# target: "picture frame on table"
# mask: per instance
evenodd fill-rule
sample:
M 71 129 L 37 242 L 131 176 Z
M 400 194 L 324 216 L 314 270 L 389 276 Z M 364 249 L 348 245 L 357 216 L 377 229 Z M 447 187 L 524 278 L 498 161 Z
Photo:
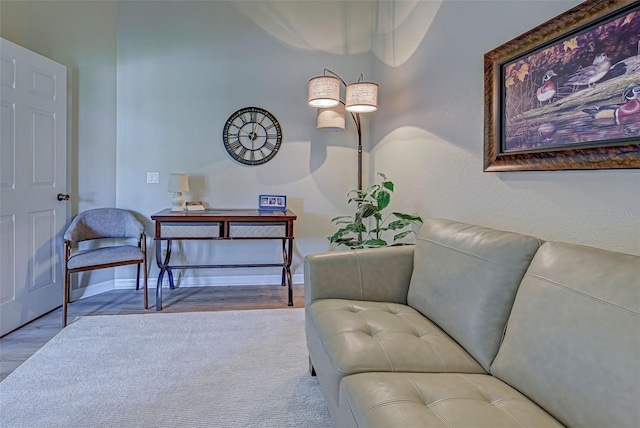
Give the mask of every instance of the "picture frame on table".
M 259 195 L 258 202 L 258 206 L 259 210 L 271 210 L 286 211 L 287 203 L 287 199 L 285 195 L 268 195 Z
M 640 3 L 630 0 L 589 0 L 524 34 L 485 54 L 484 63 L 485 105 L 484 172 L 511 171 L 640 168 Z

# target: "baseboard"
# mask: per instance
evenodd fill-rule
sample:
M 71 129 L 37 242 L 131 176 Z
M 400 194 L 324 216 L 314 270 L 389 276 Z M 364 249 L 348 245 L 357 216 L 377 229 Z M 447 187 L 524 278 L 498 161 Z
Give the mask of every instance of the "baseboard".
M 89 297 L 109 291 L 114 290 L 114 281 L 112 280 L 102 282 L 75 289 L 70 290 L 70 301 L 74 302 L 72 301 Z M 134 287 L 135 289 L 135 280 L 133 280 Z
M 267 285 L 280 284 L 281 280 L 281 275 L 260 275 L 200 277 L 180 277 L 178 270 L 174 274 L 174 281 L 176 286 L 181 287 L 223 286 L 261 285 Z M 114 289 L 136 289 L 136 279 L 116 279 Z M 292 276 L 292 280 L 294 284 L 302 284 L 305 276 L 301 273 Z M 150 278 L 148 280 L 148 287 L 155 289 L 157 284 L 157 277 Z M 163 279 L 163 287 L 168 287 L 169 285 L 166 275 Z

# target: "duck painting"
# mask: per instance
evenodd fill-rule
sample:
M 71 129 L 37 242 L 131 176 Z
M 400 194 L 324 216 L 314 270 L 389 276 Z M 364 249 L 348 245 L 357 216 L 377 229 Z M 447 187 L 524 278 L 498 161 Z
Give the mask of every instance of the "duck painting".
M 595 83 L 601 79 L 607 74 L 611 67 L 611 61 L 605 53 L 601 53 L 594 58 L 592 65 L 581 69 L 577 72 L 571 75 L 568 80 L 564 84 L 564 86 L 571 86 L 575 87 L 580 86 L 587 86 L 591 87 L 595 86 Z
M 536 91 L 536 96 L 541 106 L 546 101 L 551 103 L 556 94 L 557 90 L 557 85 L 551 78 L 558 75 L 552 70 L 548 70 L 544 75 L 542 81 L 542 86 Z
M 544 122 L 538 126 L 538 133 L 541 138 L 542 143 L 547 144 L 553 142 L 552 136 L 556 131 L 556 125 L 552 122 Z
M 612 147 L 633 146 L 634 156 L 640 157 L 640 0 L 620 0 L 625 4 L 616 10 L 601 6 L 607 15 L 594 20 L 586 20 L 578 30 L 571 21 L 567 29 L 546 27 L 541 33 L 527 33 L 517 42 L 511 42 L 484 57 L 492 62 L 485 61 L 485 88 L 493 89 L 490 114 L 498 113 L 499 119 L 493 121 L 492 134 L 504 152 L 524 152 L 531 150 L 537 153 L 577 149 L 590 153 L 604 154 Z M 600 6 L 599 0 L 591 0 L 591 4 Z M 559 21 L 561 26 L 567 26 L 567 22 Z
M 626 87 L 622 94 L 623 104 L 615 104 L 596 106 L 582 110 L 593 118 L 597 125 L 603 126 L 610 125 L 623 125 L 636 122 L 640 122 L 640 91 L 640 85 L 634 84 Z
M 618 62 L 611 67 L 610 72 L 608 77 L 617 77 L 630 74 L 640 70 L 640 42 L 639 40 L 638 45 L 637 55 L 626 58 Z

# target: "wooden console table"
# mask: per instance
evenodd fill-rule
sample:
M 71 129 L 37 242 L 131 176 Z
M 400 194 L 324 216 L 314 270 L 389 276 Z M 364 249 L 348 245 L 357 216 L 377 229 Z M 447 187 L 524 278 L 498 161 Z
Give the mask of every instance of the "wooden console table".
M 297 216 L 291 210 L 281 211 L 271 211 L 232 209 L 213 209 L 196 212 L 173 212 L 169 208 L 150 216 L 155 222 L 155 239 L 156 261 L 160 271 L 157 282 L 156 295 L 156 311 L 162 310 L 162 282 L 165 272 L 168 276 L 170 288 L 174 288 L 172 269 L 225 268 L 250 267 L 282 267 L 282 277 L 281 286 L 288 285 L 288 306 L 293 306 L 292 278 L 290 269 L 293 253 L 293 226 Z M 283 263 L 245 264 L 203 265 L 170 265 L 172 240 L 257 240 L 282 240 Z M 166 253 L 163 260 L 162 253 L 162 242 L 166 242 Z

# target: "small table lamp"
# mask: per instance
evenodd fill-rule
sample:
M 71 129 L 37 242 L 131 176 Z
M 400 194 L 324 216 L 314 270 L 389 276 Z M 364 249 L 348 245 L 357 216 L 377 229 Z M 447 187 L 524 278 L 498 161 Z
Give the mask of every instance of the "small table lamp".
M 168 192 L 173 192 L 174 194 L 172 200 L 172 207 L 171 211 L 180 212 L 184 211 L 184 207 L 185 199 L 182 193 L 190 191 L 189 190 L 187 173 L 170 173 L 169 176 L 168 188 Z

